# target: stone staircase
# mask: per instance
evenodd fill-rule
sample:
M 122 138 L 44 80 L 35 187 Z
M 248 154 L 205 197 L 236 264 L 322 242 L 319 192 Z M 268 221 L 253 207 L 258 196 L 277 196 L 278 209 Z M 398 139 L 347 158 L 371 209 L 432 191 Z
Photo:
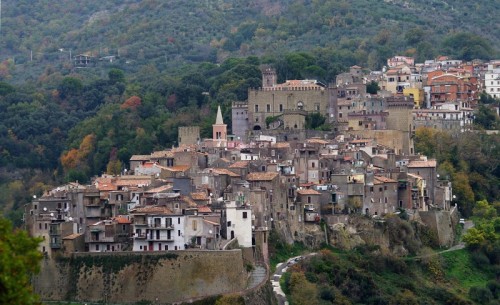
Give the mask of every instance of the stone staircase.
M 253 288 L 257 286 L 264 281 L 267 280 L 267 274 L 266 267 L 263 265 L 256 264 L 253 269 L 248 280 L 247 289 L 249 289 Z

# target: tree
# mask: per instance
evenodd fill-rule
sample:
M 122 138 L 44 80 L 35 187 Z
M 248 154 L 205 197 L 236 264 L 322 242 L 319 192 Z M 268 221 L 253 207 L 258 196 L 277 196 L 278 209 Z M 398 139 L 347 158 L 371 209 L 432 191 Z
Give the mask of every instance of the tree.
M 495 129 L 498 125 L 498 118 L 494 110 L 484 105 L 480 105 L 476 112 L 475 123 L 476 125 L 480 126 L 485 129 L 490 130 Z
M 315 305 L 319 303 L 316 297 L 318 293 L 317 291 L 317 287 L 313 284 L 308 281 L 303 273 L 299 272 L 293 272 L 290 278 L 290 287 L 291 297 L 293 301 L 293 304 L 302 305 L 310 305 L 314 304 Z
M 111 69 L 108 73 L 108 78 L 110 82 L 110 83 L 114 84 L 120 82 L 125 82 L 125 76 L 123 71 L 115 68 L 116 69 Z
M 60 97 L 64 99 L 68 97 L 78 95 L 82 89 L 83 87 L 81 80 L 73 77 L 67 77 L 65 78 L 64 78 L 58 89 Z
M 0 216 L 0 304 L 38 304 L 38 296 L 33 293 L 30 283 L 30 277 L 39 271 L 39 264 L 42 258 L 42 254 L 37 249 L 40 239 L 29 237 L 27 232 L 22 230 L 13 230 L 10 222 Z
M 377 94 L 377 92 L 381 89 L 376 81 L 371 81 L 368 85 L 367 83 L 366 89 L 367 93 L 372 94 Z

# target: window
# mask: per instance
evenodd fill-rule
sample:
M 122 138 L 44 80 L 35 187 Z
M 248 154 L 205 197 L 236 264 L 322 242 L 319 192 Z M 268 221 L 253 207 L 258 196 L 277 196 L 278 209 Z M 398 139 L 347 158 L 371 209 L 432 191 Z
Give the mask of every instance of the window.
M 270 104 L 267 104 L 266 106 L 266 110 L 267 112 L 271 112 L 271 108 Z
M 95 246 L 95 250 L 98 251 L 99 251 L 99 246 L 97 243 Z
M 181 236 L 181 232 L 182 231 L 178 230 L 178 236 Z
M 372 187 L 370 187 L 370 192 L 373 192 L 374 190 L 374 188 Z
M 315 162 L 312 162 L 311 165 L 312 168 L 315 168 Z
M 228 221 L 227 224 L 228 227 L 231 227 L 231 223 L 232 225 L 231 221 Z
M 168 245 L 165 245 L 164 248 L 165 251 L 169 250 L 168 249 Z
M 42 223 L 39 223 L 39 230 L 43 229 L 42 228 Z
M 180 218 L 178 218 L 178 224 L 180 224 Z
M 259 110 L 259 105 L 255 105 L 255 112 L 258 112 Z
M 197 230 L 197 221 L 196 220 L 192 220 L 192 230 L 195 230 L 193 231 Z
M 307 201 L 310 205 L 311 201 L 311 197 L 309 195 L 307 198 Z
M 44 224 L 45 230 L 49 229 L 48 228 L 47 223 Z
M 242 216 L 244 220 L 245 219 L 247 218 L 247 212 L 242 212 Z
M 279 111 L 282 112 L 283 110 L 283 104 L 279 104 Z
M 387 186 L 384 186 L 384 190 L 387 190 Z
M 37 205 L 34 205 L 34 209 L 36 210 L 37 209 Z

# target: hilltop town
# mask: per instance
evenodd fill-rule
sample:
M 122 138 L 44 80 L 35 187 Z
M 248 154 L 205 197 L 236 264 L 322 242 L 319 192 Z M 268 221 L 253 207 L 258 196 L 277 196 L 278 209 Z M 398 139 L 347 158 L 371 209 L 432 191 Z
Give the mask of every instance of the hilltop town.
M 70 256 L 77 252 L 98 252 L 102 255 L 121 255 L 125 252 L 226 251 L 240 248 L 245 261 L 257 265 L 269 265 L 269 238 L 272 230 L 288 243 L 301 242 L 312 248 L 325 243 L 336 245 L 330 232 L 340 225 L 352 225 L 352 219 L 361 215 L 375 222 L 383 222 L 386 217 L 405 213 L 408 219 L 418 221 L 435 232 L 440 246 L 451 247 L 454 241 L 454 228 L 460 218 L 450 178 L 438 176 L 436 160 L 416 153 L 413 144 L 416 129 L 425 127 L 448 132 L 455 136 L 473 130 L 474 114 L 482 91 L 495 99 L 500 97 L 500 60 L 485 62 L 465 62 L 442 57 L 416 64 L 411 57 L 397 56 L 388 59 L 383 71 L 368 71 L 357 65 L 337 76 L 335 83 L 324 84 L 316 80 L 288 80 L 279 84 L 275 68 L 263 65 L 261 88 L 248 88 L 248 101 L 233 101 L 230 135 L 219 106 L 213 128 L 213 138 L 201 139 L 199 125 L 179 127 L 178 146 L 144 155 L 132 155 L 129 168 L 121 169 L 119 175 L 105 174 L 94 178 L 89 185 L 71 182 L 48 191 L 25 206 L 24 223 L 30 234 L 42 238 L 39 248 L 49 260 Z M 396 249 L 399 254 L 407 254 L 406 249 Z M 498 115 L 498 105 L 491 105 L 494 112 Z

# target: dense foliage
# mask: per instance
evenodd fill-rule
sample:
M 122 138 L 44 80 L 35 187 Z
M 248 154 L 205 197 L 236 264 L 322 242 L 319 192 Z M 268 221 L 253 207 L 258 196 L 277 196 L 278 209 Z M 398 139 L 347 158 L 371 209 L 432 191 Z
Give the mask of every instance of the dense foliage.
M 421 61 L 443 54 L 467 60 L 477 58 L 488 59 L 496 56 L 500 38 L 500 27 L 495 21 L 500 7 L 498 1 L 483 0 L 471 2 L 463 0 L 455 1 L 422 0 L 412 1 L 330 0 L 326 1 L 306 0 L 216 0 L 205 1 L 155 0 L 141 1 L 135 0 L 98 2 L 94 0 L 73 1 L 63 0 L 53 4 L 23 0 L 5 2 L 2 7 L 2 29 L 0 78 L 33 79 L 48 65 L 68 69 L 70 52 L 74 55 L 84 53 L 96 57 L 95 66 L 102 68 L 111 63 L 96 60 L 111 54 L 122 69 L 137 72 L 146 65 L 152 65 L 161 71 L 183 71 L 183 63 L 202 62 L 220 62 L 231 56 L 276 56 L 288 60 L 296 60 L 285 56 L 289 51 L 311 51 L 328 54 L 323 65 L 308 65 L 306 69 L 290 71 L 290 79 L 299 73 L 304 77 L 313 76 L 328 82 L 334 78 L 321 66 L 348 66 L 356 64 L 371 68 L 380 68 L 388 57 L 398 54 L 410 55 Z M 307 59 L 297 58 L 307 64 Z
M 17 304 L 21 305 L 38 304 L 38 297 L 33 293 L 30 280 L 32 275 L 39 270 L 39 264 L 42 258 L 42 253 L 37 250 L 39 239 L 29 237 L 26 231 L 18 230 L 13 231 L 12 226 L 9 221 L 4 218 L 0 217 L 0 304 Z
M 291 304 L 340 304 L 344 305 L 357 304 L 381 304 L 385 305 L 408 304 L 498 304 L 498 286 L 494 279 L 494 274 L 481 268 L 465 250 L 454 251 L 437 255 L 428 256 L 421 259 L 404 259 L 392 256 L 380 255 L 377 249 L 364 247 L 357 250 L 347 252 L 327 250 L 322 250 L 319 255 L 314 256 L 305 261 L 290 268 L 281 281 L 288 296 Z

